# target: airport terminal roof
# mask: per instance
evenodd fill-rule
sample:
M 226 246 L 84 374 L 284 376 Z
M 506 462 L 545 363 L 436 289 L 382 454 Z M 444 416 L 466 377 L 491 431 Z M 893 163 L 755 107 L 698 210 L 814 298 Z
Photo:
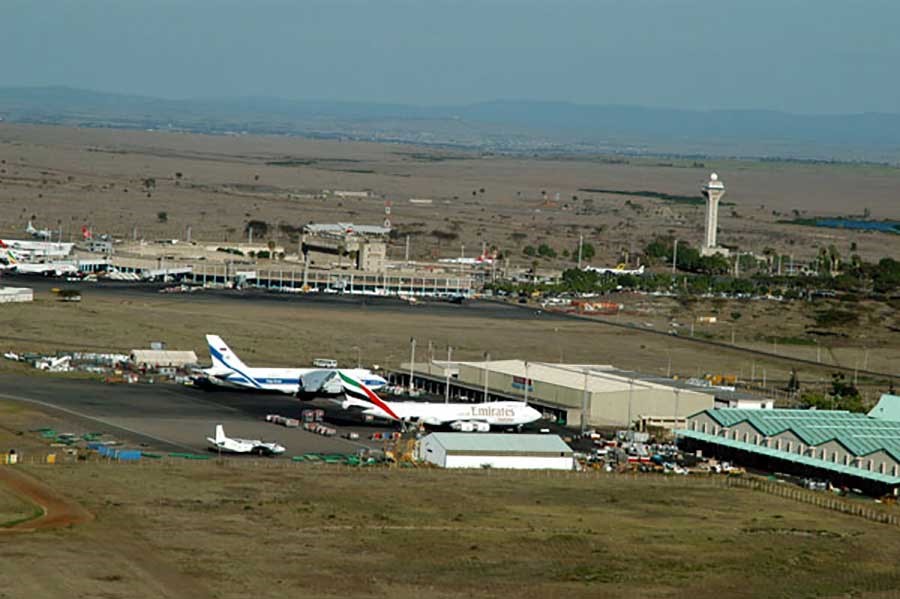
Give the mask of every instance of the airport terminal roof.
M 900 462 L 900 420 L 894 420 L 874 415 L 875 409 L 868 415 L 839 410 L 780 409 L 768 410 L 715 409 L 704 411 L 723 427 L 731 427 L 742 422 L 746 422 L 767 437 L 790 431 L 811 447 L 835 440 L 856 456 L 865 456 L 882 450 Z M 896 408 L 892 396 L 885 395 L 879 403 L 884 413 L 894 415 Z
M 529 453 L 564 454 L 571 455 L 572 450 L 558 435 L 542 434 L 471 433 L 451 433 L 437 432 L 429 435 L 449 452 L 475 452 L 479 451 L 490 452 Z
M 391 231 L 390 227 L 386 227 L 375 225 L 356 225 L 352 223 L 340 223 L 326 224 L 308 224 L 303 228 L 310 233 L 325 233 L 334 234 L 387 235 Z

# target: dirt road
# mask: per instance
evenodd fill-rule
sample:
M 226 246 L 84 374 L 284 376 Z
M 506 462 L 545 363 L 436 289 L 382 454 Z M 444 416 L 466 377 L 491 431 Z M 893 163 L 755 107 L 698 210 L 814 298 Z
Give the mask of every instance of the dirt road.
M 73 501 L 61 495 L 46 485 L 19 470 L 15 467 L 5 466 L 0 468 L 0 482 L 16 494 L 36 505 L 42 511 L 41 515 L 0 530 L 0 533 L 27 532 L 71 526 L 90 521 L 94 518 L 89 512 Z

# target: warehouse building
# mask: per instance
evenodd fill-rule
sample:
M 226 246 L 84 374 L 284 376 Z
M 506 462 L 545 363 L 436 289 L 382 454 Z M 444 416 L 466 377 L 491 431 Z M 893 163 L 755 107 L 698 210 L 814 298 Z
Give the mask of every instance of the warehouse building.
M 688 415 L 714 407 L 716 394 L 710 388 L 699 388 L 680 381 L 620 370 L 608 365 L 560 364 L 514 360 L 474 362 L 444 362 L 416 363 L 414 370 L 415 387 L 443 394 L 447 379 L 451 381 L 451 396 L 457 399 L 475 401 L 490 400 L 525 400 L 562 424 L 570 426 L 605 426 L 626 427 L 630 423 L 638 428 L 657 427 L 672 428 L 683 425 Z M 409 365 L 405 364 L 393 377 L 395 382 L 406 384 L 409 379 Z
M 701 450 L 703 454 L 761 469 L 831 480 L 833 484 L 862 489 L 873 495 L 895 494 L 900 487 L 900 396 L 884 394 L 874 409 L 867 415 L 838 410 L 758 410 L 724 409 L 704 410 L 689 417 L 685 429 L 676 431 L 681 446 L 688 450 Z
M 449 433 L 439 432 L 430 434 L 421 439 L 418 445 L 418 459 L 443 468 L 483 468 L 572 470 L 575 466 L 573 451 L 559 436 L 544 434 Z

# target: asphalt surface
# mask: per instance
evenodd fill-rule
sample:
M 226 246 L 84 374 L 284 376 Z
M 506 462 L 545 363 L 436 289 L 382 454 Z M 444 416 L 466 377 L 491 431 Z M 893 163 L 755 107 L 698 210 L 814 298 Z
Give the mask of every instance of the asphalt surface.
M 245 301 L 295 304 L 301 306 L 345 311 L 349 308 L 378 312 L 396 312 L 400 313 L 421 312 L 441 316 L 459 316 L 524 320 L 537 319 L 563 319 L 562 315 L 505 303 L 474 300 L 468 300 L 459 304 L 446 301 L 422 298 L 414 305 L 395 297 L 330 294 L 321 293 L 299 294 L 253 289 L 236 290 L 230 289 L 205 289 L 190 293 L 176 293 L 164 294 L 167 299 L 194 303 L 220 303 L 224 301 Z M 85 299 L 95 294 L 122 297 L 146 297 L 160 294 L 160 290 L 174 285 L 170 284 L 108 281 L 67 281 L 63 279 L 34 276 L 4 274 L 0 281 L 1 285 L 30 287 L 37 293 L 47 293 L 54 288 L 79 289 Z
M 228 391 L 209 391 L 172 384 L 108 384 L 87 380 L 56 378 L 46 376 L 2 375 L 0 379 L 0 401 L 14 401 L 54 415 L 71 424 L 74 432 L 102 432 L 129 445 L 170 452 L 207 452 L 206 436 L 214 436 L 215 424 L 222 424 L 228 436 L 275 441 L 286 447 L 285 457 L 311 452 L 330 453 L 354 453 L 360 447 L 382 448 L 382 442 L 367 440 L 372 433 L 395 430 L 386 426 L 374 425 L 347 419 L 338 406 L 328 405 L 328 401 L 302 402 L 289 396 Z M 264 421 L 267 413 L 299 418 L 301 409 L 313 407 L 326 409 L 326 424 L 338 429 L 338 435 L 351 431 L 359 433 L 360 441 L 353 441 L 336 436 L 326 437 L 300 429 L 291 429 Z

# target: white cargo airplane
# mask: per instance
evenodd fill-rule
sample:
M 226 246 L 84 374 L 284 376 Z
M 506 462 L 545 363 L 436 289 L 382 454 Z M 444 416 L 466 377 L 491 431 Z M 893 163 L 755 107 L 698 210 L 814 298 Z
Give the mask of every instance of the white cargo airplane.
M 588 266 L 583 269 L 586 271 L 595 272 L 599 274 L 626 275 L 643 275 L 646 267 L 643 265 L 636 269 L 627 269 L 624 264 L 618 264 L 615 268 L 605 267 L 594 267 Z
M 254 368 L 246 366 L 218 335 L 206 335 L 207 344 L 212 361 L 212 367 L 203 371 L 211 383 L 260 391 L 271 391 L 294 395 L 322 393 L 342 394 L 342 387 L 336 380 L 334 385 L 328 385 L 336 372 L 346 372 L 376 388 L 381 388 L 387 384 L 386 380 L 367 369 L 349 369 L 342 371 L 324 368 Z
M 206 437 L 210 450 L 226 453 L 249 454 L 271 456 L 281 454 L 285 452 L 285 448 L 277 443 L 237 438 L 231 438 L 226 436 L 222 425 L 217 425 L 215 431 L 215 438 Z
M 542 418 L 541 413 L 524 402 L 508 401 L 477 403 L 433 403 L 408 401 L 404 402 L 388 402 L 383 400 L 361 381 L 341 372 L 340 377 L 342 381 L 345 396 L 343 401 L 339 402 L 343 409 L 362 408 L 363 414 L 405 423 L 420 423 L 432 427 L 447 426 L 453 430 L 465 432 L 487 432 L 492 428 L 518 428 Z
M 51 239 L 53 232 L 47 229 L 36 229 L 33 225 L 29 219 L 25 232 L 27 233 L 36 239 L 49 240 Z

